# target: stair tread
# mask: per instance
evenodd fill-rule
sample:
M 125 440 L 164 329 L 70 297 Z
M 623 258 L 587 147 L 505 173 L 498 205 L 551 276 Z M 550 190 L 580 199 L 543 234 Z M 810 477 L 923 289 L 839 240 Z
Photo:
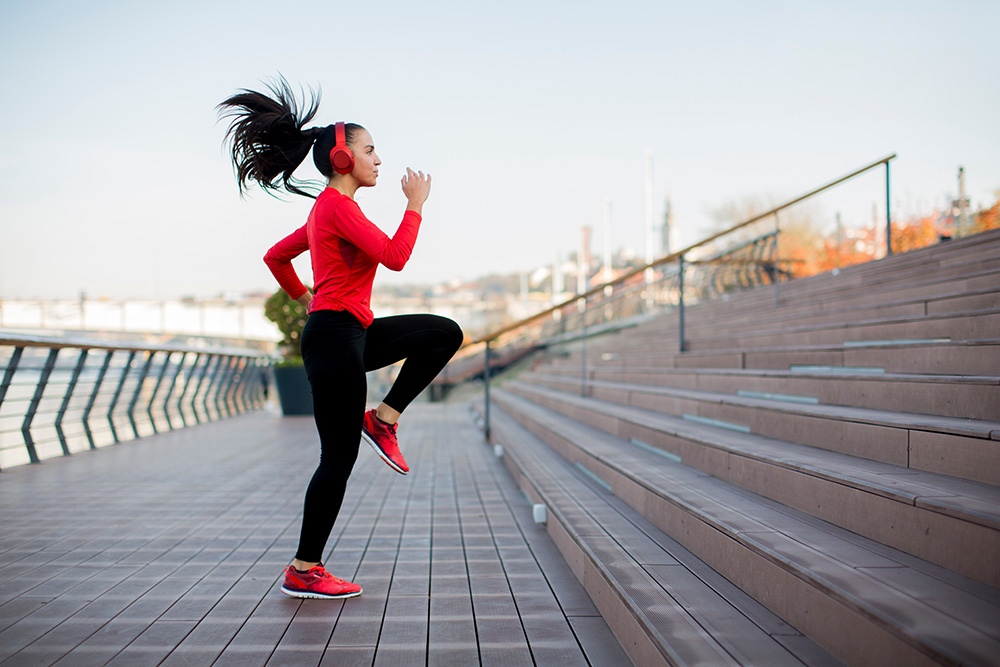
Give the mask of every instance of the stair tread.
M 763 460 L 905 503 L 924 507 L 994 528 L 1000 528 L 1000 487 L 898 466 L 753 434 L 719 429 L 645 409 L 620 405 L 520 382 L 511 382 L 511 387 L 519 387 L 603 414 L 614 415 L 645 426 L 671 433 L 737 454 Z
M 778 399 L 756 398 L 698 389 L 682 389 L 670 387 L 604 380 L 588 379 L 587 384 L 591 386 L 676 397 L 756 408 L 770 411 L 837 419 L 901 428 L 923 430 L 989 439 L 992 433 L 1000 431 L 1000 421 L 961 418 L 858 407 L 827 404 L 812 404 Z M 579 377 L 557 374 L 548 374 L 538 371 L 521 376 L 579 383 Z
M 602 366 L 593 367 L 592 372 L 611 372 L 677 374 L 732 375 L 748 377 L 793 378 L 817 378 L 833 380 L 868 381 L 886 381 L 985 385 L 989 386 L 1000 385 L 1000 375 L 956 375 L 905 373 L 867 373 L 863 372 L 849 373 L 846 367 L 843 371 L 829 372 L 815 372 L 774 369 L 704 368 L 650 367 L 652 366 L 618 368 Z
M 577 534 L 578 539 L 603 565 L 635 607 L 660 632 L 660 640 L 672 646 L 682 660 L 705 661 L 709 664 L 801 664 L 792 654 L 808 651 L 811 664 L 840 664 L 808 639 L 806 647 L 798 646 L 789 653 L 788 639 L 803 640 L 797 631 L 709 568 L 692 554 L 646 521 L 632 509 L 580 479 L 567 462 L 539 442 L 533 451 L 524 451 L 525 439 L 535 439 L 502 413 L 496 416 L 498 432 L 507 434 L 519 428 L 516 438 L 519 444 L 509 443 L 523 466 L 528 458 L 531 465 L 543 469 L 550 480 L 534 480 L 547 494 L 549 500 Z
M 1000 630 L 992 620 L 1000 616 L 1000 605 L 990 599 L 995 589 L 968 580 L 962 588 L 948 587 L 948 598 L 967 602 L 947 610 L 931 607 L 927 600 L 942 598 L 941 587 L 946 586 L 947 570 L 937 577 L 926 574 L 941 569 L 927 563 L 920 570 L 907 566 L 908 555 L 898 559 L 884 556 L 895 551 L 871 541 L 872 548 L 862 547 L 870 541 L 810 517 L 811 521 L 792 508 L 774 509 L 776 504 L 723 481 L 634 447 L 629 448 L 619 439 L 535 405 L 530 401 L 499 390 L 497 396 L 516 405 L 518 411 L 541 421 L 545 428 L 554 429 L 608 466 L 621 471 L 668 500 L 686 508 L 689 512 L 774 562 L 830 591 L 846 604 L 873 616 L 895 632 L 920 637 L 919 641 L 947 655 L 960 655 L 973 660 L 1000 652 Z M 901 589 L 899 573 L 886 574 L 886 570 L 911 569 Z M 798 537 L 809 534 L 809 545 Z

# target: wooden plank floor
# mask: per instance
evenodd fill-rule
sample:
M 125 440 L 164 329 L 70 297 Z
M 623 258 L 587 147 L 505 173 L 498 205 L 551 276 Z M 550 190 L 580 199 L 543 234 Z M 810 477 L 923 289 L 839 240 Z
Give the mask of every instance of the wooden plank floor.
M 318 457 L 318 441 L 311 418 L 282 418 L 265 412 L 242 416 L 0 473 L 0 664 L 7 665 L 441 665 L 622 665 L 629 661 L 542 527 L 532 524 L 530 507 L 501 463 L 493 458 L 464 405 L 414 404 L 400 423 L 401 444 L 412 470 L 406 477 L 393 472 L 364 445 L 324 559 L 330 572 L 363 585 L 364 595 L 348 601 L 295 600 L 280 594 L 281 573 L 296 550 L 303 493 Z

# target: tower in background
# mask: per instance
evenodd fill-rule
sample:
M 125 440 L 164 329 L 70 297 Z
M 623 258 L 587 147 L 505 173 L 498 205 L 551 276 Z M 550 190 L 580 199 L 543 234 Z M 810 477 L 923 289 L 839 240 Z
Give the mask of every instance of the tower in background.
M 670 255 L 676 249 L 674 237 L 672 211 L 670 198 L 667 197 L 660 239 L 661 247 L 660 256 Z

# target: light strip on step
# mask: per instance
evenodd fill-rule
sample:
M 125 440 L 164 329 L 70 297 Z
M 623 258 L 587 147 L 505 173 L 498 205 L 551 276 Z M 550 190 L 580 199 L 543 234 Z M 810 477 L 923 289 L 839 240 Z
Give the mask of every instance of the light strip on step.
M 737 395 L 742 397 L 751 398 L 807 404 L 819 404 L 818 397 L 792 395 L 773 393 L 759 392 L 744 390 L 738 390 Z
M 575 467 L 592 481 L 609 492 L 613 491 L 611 485 L 606 482 L 597 475 L 588 469 L 580 462 L 576 462 Z
M 846 347 L 863 347 L 886 346 L 899 346 L 912 345 L 933 344 L 948 343 L 952 341 L 948 336 L 944 338 L 918 339 L 901 339 L 844 341 L 843 345 Z
M 849 367 L 810 365 L 791 365 L 789 370 L 793 373 L 839 374 L 858 374 L 877 375 L 885 373 L 885 369 L 880 367 Z
M 720 420 L 684 413 L 683 419 L 694 422 L 715 427 L 736 431 L 749 434 L 751 430 L 749 426 L 727 422 Z
M 681 463 L 682 461 L 680 456 L 653 446 L 643 442 L 634 438 L 630 438 L 630 443 L 651 453 L 661 456 L 677 463 Z

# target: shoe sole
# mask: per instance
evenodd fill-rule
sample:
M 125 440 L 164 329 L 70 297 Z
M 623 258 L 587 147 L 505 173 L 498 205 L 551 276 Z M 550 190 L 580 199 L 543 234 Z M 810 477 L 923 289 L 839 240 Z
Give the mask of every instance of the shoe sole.
M 291 597 L 305 599 L 346 599 L 361 596 L 362 590 L 355 592 L 336 595 L 325 594 L 308 591 L 302 591 L 294 589 L 289 589 L 282 585 L 281 591 L 285 594 Z
M 387 457 L 371 436 L 363 429 L 362 434 L 363 439 L 367 442 L 382 460 L 391 468 L 395 471 L 403 475 L 408 474 L 408 471 L 401 469 L 397 464 Z

